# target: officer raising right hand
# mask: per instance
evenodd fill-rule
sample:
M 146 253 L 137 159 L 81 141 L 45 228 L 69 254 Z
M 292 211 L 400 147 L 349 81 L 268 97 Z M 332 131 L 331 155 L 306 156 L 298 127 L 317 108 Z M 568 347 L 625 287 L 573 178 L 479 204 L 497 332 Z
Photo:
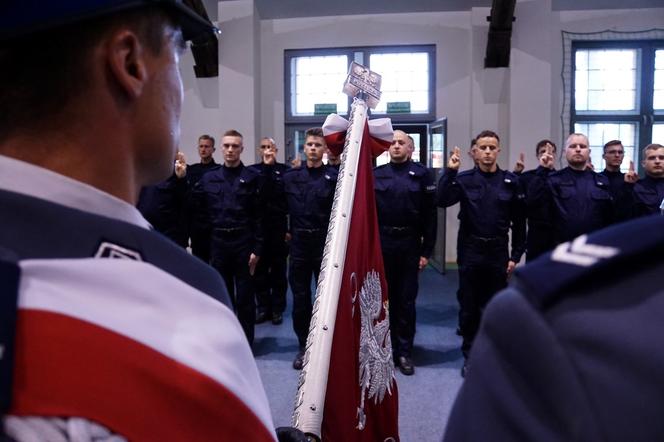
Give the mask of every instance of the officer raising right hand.
M 551 145 L 547 145 L 545 151 L 539 158 L 539 162 L 541 166 L 546 168 L 549 169 L 554 169 L 554 163 L 555 157 L 554 159 L 553 149 Z
M 460 166 L 461 159 L 460 158 L 460 150 L 458 146 L 455 146 L 452 152 L 448 161 L 448 168 L 452 170 L 458 170 Z

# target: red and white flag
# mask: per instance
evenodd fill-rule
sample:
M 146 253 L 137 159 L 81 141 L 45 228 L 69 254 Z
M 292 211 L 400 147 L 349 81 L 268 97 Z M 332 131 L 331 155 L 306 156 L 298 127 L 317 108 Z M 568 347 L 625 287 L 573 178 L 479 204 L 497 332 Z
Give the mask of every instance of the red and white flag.
M 398 396 L 390 337 L 387 289 L 378 230 L 372 168 L 372 158 L 385 151 L 392 141 L 392 127 L 389 119 L 378 119 L 364 123 L 364 129 L 361 140 L 351 220 L 349 229 L 333 338 L 322 425 L 322 440 L 327 441 L 398 441 Z M 337 115 L 331 115 L 323 126 L 326 141 L 331 151 L 339 156 L 342 149 L 349 123 Z
M 22 261 L 11 408 L 8 414 L 15 416 L 79 417 L 93 421 L 130 440 L 141 441 L 187 440 L 194 441 L 231 440 L 256 441 L 276 441 L 269 408 L 257 368 L 243 332 L 232 311 L 208 296 L 150 264 L 124 259 L 52 259 Z

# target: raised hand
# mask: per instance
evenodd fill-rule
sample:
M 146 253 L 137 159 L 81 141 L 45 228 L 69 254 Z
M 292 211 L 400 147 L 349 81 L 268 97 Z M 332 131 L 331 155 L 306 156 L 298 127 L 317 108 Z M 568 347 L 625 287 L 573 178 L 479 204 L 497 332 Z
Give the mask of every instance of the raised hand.
M 628 171 L 624 176 L 624 182 L 632 184 L 636 183 L 638 180 L 638 175 L 635 170 L 634 165 L 634 163 L 631 159 Z
M 552 152 L 552 147 L 548 144 L 545 149 L 545 152 L 540 156 L 539 161 L 540 165 L 546 168 L 553 169 L 554 167 L 554 156 Z
M 187 166 L 185 157 L 183 153 L 179 151 L 176 154 L 175 164 L 174 167 L 174 171 L 177 178 L 182 178 L 186 176 L 186 172 Z
M 448 161 L 448 168 L 453 170 L 457 170 L 459 169 L 461 160 L 460 155 L 460 150 L 458 146 L 455 146 L 452 151 L 452 152 Z
M 523 152 L 519 153 L 519 158 L 516 163 L 514 167 L 513 172 L 518 174 L 522 173 L 525 168 L 525 156 Z

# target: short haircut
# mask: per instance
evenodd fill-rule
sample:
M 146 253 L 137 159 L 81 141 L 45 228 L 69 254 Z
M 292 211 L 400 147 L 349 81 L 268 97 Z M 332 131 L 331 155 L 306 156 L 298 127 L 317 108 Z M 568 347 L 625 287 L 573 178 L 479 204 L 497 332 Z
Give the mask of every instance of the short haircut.
M 305 139 L 310 136 L 312 136 L 324 138 L 324 134 L 322 128 L 318 127 L 314 127 L 307 129 L 305 133 Z
M 490 137 L 495 138 L 500 143 L 500 139 L 498 135 L 494 132 L 490 130 L 482 130 L 475 138 L 476 143 L 478 139 L 486 137 Z
M 611 140 L 604 144 L 603 149 L 603 153 L 606 153 L 607 148 L 611 147 L 609 146 L 621 145 L 622 147 L 622 143 L 621 140 L 617 140 Z
M 72 116 L 66 113 L 71 110 L 70 104 L 76 100 L 84 98 L 90 87 L 91 52 L 94 47 L 110 31 L 120 26 L 128 26 L 134 29 L 141 41 L 155 55 L 159 55 L 164 44 L 164 25 L 175 23 L 166 11 L 158 8 L 148 7 L 118 13 L 39 33 L 0 43 L 0 116 L 0 143 L 18 132 L 55 131 Z
M 229 136 L 236 137 L 243 139 L 243 135 L 238 131 L 234 129 L 230 129 L 225 132 L 224 131 L 223 137 Z
M 470 142 L 470 149 L 471 149 L 475 146 L 477 141 L 476 142 L 476 138 L 472 138 Z
M 554 151 L 557 151 L 557 147 L 555 143 L 547 139 L 542 139 L 544 140 L 539 141 L 536 146 L 536 152 L 535 150 L 536 156 L 540 154 L 539 153 L 540 148 L 549 144 L 553 147 Z
M 411 149 L 414 149 L 414 138 L 410 135 L 407 134 L 407 137 L 410 142 L 410 145 Z
M 573 136 L 579 136 L 583 137 L 588 141 L 588 136 L 582 133 L 570 133 L 566 139 L 565 144 L 565 148 L 567 148 L 569 144 L 569 142 Z M 591 146 L 586 146 L 589 147 Z
M 200 136 L 198 140 L 199 140 L 200 143 L 200 140 L 210 140 L 213 146 L 214 146 L 215 142 L 215 138 L 207 134 L 204 134 Z
M 655 143 L 653 143 L 644 147 L 643 151 L 642 152 L 642 159 L 645 160 L 647 155 L 647 151 L 652 150 L 656 150 L 664 147 L 663 145 Z
M 392 132 L 395 134 L 398 132 L 403 134 L 404 135 L 405 135 L 408 140 L 408 144 L 409 144 L 411 149 L 414 149 L 414 141 L 413 137 L 404 131 L 399 129 L 397 129 Z

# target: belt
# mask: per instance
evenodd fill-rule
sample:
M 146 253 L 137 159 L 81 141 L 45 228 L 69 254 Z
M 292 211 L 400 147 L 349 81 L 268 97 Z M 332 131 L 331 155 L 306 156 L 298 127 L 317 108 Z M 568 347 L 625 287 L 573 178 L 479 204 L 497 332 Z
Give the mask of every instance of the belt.
M 221 235 L 238 233 L 250 230 L 246 227 L 242 226 L 241 227 L 219 228 L 215 228 L 213 229 L 213 233 L 221 234 Z
M 380 226 L 380 230 L 385 233 L 390 234 L 396 234 L 403 235 L 412 233 L 416 232 L 414 228 L 409 226 Z
M 475 235 L 469 235 L 467 238 L 468 241 L 477 243 L 482 244 L 500 244 L 507 243 L 507 238 L 499 237 L 483 237 Z

